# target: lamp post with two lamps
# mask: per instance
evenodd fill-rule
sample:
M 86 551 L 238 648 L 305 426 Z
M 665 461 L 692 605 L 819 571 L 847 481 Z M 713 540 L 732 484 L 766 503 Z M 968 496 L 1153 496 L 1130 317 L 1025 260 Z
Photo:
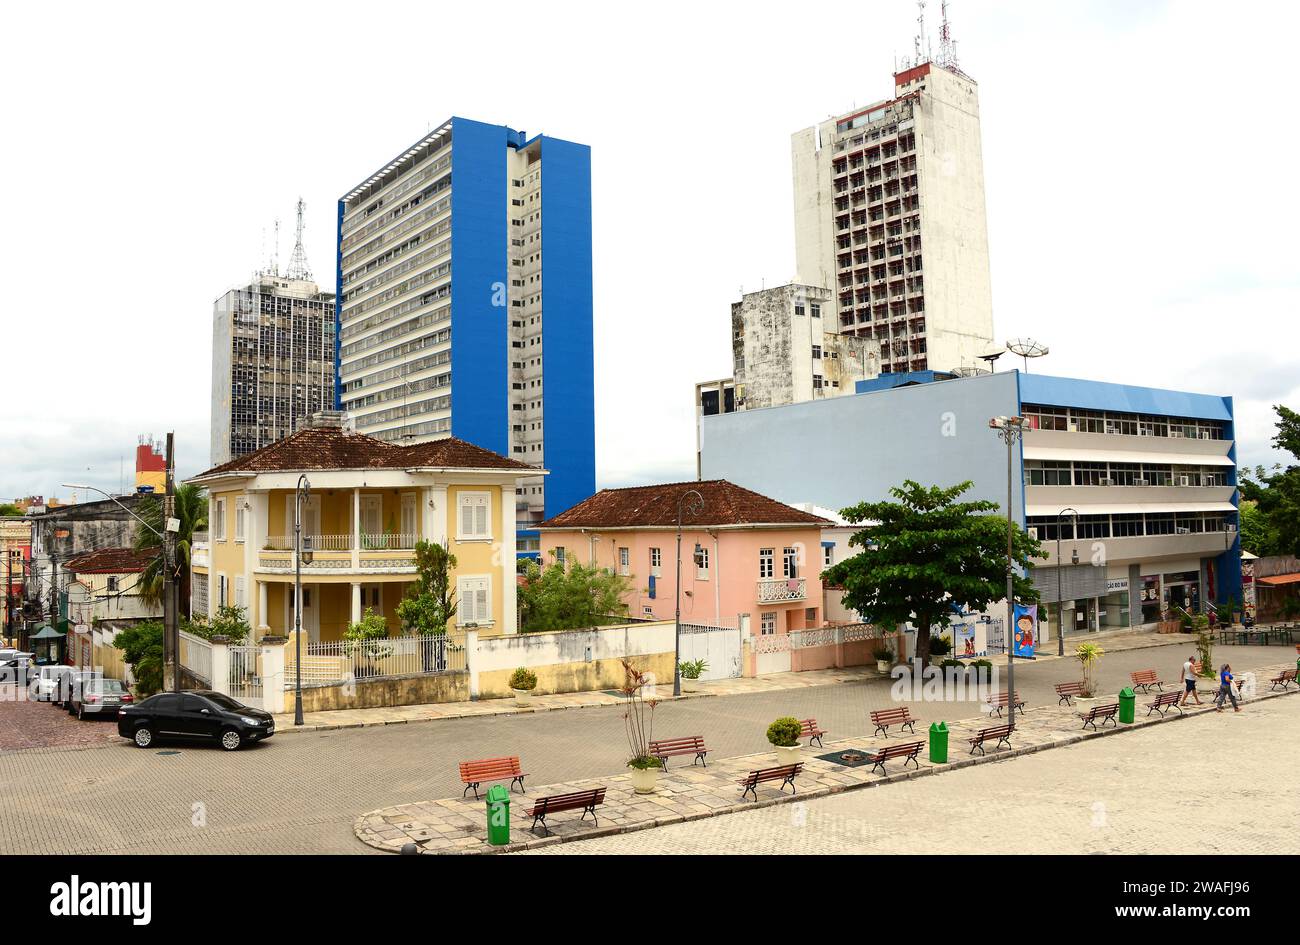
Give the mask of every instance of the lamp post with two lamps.
M 1014 726 L 1015 721 L 1014 656 L 1015 645 L 1014 630 L 1014 563 L 1013 540 L 1014 525 L 1013 516 L 1013 448 L 1017 439 L 1022 437 L 1029 421 L 1023 417 L 998 416 L 990 419 L 989 425 L 1007 445 L 1007 493 L 1006 512 L 1007 518 L 1006 603 L 1007 613 L 1004 637 L 1007 653 L 1007 694 L 1008 724 Z

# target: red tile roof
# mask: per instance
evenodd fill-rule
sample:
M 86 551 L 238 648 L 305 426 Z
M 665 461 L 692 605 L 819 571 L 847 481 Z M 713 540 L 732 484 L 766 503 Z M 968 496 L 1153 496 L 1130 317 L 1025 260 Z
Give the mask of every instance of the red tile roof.
M 792 525 L 820 527 L 833 524 L 829 520 L 794 508 L 725 480 L 674 483 L 619 489 L 603 490 L 585 501 L 545 521 L 538 527 L 551 529 L 657 527 L 676 526 L 679 500 L 693 489 L 703 498 L 703 509 L 696 515 L 683 508 L 683 525 L 693 527 L 763 525 Z
M 111 548 L 87 552 L 68 560 L 65 566 L 69 571 L 82 574 L 100 573 L 102 574 L 142 572 L 157 555 L 157 550 L 137 552 L 130 548 Z
M 403 469 L 413 467 L 440 467 L 473 469 L 534 470 L 538 468 L 453 437 L 435 441 L 404 446 L 390 443 L 367 435 L 329 427 L 312 427 L 303 429 L 263 448 L 207 470 L 194 478 L 199 479 L 228 473 L 342 469 Z

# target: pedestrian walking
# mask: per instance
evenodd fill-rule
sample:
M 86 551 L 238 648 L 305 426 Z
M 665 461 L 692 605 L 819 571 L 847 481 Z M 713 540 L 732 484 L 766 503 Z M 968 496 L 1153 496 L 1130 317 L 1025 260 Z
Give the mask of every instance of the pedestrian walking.
M 1230 700 L 1236 713 L 1240 711 L 1237 697 L 1232 688 L 1234 677 L 1229 663 L 1223 663 L 1220 672 L 1220 689 L 1215 701 L 1217 711 L 1223 711 L 1223 704 L 1225 700 Z
M 1183 678 L 1185 689 L 1180 705 L 1186 705 L 1189 696 L 1193 697 L 1197 705 L 1202 704 L 1196 688 L 1197 676 L 1201 668 L 1199 663 L 1197 663 L 1195 654 L 1191 654 L 1183 665 Z

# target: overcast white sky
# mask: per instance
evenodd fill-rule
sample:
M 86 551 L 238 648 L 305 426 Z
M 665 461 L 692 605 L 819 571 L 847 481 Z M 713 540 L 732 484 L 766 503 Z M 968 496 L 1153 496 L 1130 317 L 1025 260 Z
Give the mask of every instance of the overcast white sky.
M 79 480 L 116 490 L 121 463 L 130 488 L 136 435 L 175 429 L 181 475 L 207 468 L 212 300 L 261 263 L 263 232 L 282 219 L 281 261 L 291 253 L 294 200 L 307 200 L 307 255 L 322 285 L 333 290 L 333 229 L 338 196 L 451 114 L 589 143 L 593 150 L 598 478 L 602 486 L 694 477 L 693 382 L 730 374 L 729 305 L 741 290 L 786 283 L 794 275 L 789 135 L 829 115 L 891 95 L 894 58 L 909 53 L 917 8 L 906 0 L 859 0 L 855 3 L 459 4 L 400 3 L 22 4 L 7 11 L 0 62 L 5 98 L 0 170 L 7 189 L 2 235 L 5 410 L 0 416 L 0 497 L 67 494 L 57 484 Z M 1272 463 L 1270 403 L 1300 401 L 1296 349 L 1300 296 L 1295 79 L 1283 42 L 1300 31 L 1298 8 L 1278 3 L 992 2 L 953 0 L 949 7 L 962 65 L 979 83 L 997 337 L 1030 335 L 1052 346 L 1037 371 L 1235 396 L 1241 460 Z M 926 7 L 937 46 L 938 0 Z

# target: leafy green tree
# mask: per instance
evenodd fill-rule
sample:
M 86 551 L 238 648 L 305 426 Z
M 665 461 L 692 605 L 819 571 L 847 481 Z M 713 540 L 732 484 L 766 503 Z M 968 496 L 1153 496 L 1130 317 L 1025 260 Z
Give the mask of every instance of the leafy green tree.
M 358 676 L 372 676 L 378 674 L 377 662 L 392 654 L 392 648 L 383 642 L 388 637 L 388 629 L 386 620 L 382 614 L 376 614 L 372 608 L 366 608 L 361 620 L 354 623 L 350 622 L 343 636 L 346 653 L 353 654 L 359 652 L 365 656 L 366 664 L 358 669 Z
M 889 491 L 898 501 L 864 502 L 840 512 L 850 523 L 865 525 L 849 539 L 861 551 L 824 572 L 823 579 L 845 588 L 844 603 L 872 623 L 893 626 L 909 622 L 917 629 L 917 656 L 928 665 L 930 628 L 947 626 L 955 608 L 982 609 L 1006 596 L 1007 524 L 994 501 L 958 501 L 973 483 L 967 481 L 948 488 L 924 486 L 910 479 Z M 1041 545 L 1018 527 L 1012 532 L 1013 584 L 1015 598 L 1021 603 L 1038 601 L 1038 593 L 1023 572 L 1031 566 L 1031 559 L 1044 556 Z
M 1239 489 L 1241 496 L 1241 529 L 1243 546 L 1257 555 L 1275 554 L 1300 555 L 1300 465 L 1290 465 L 1284 469 L 1276 463 L 1271 476 L 1261 467 L 1257 467 L 1253 475 L 1239 476 Z M 1272 441 L 1274 447 L 1287 451 L 1300 463 L 1300 414 L 1282 405 L 1274 405 L 1274 411 L 1277 417 L 1277 429 Z M 1255 504 L 1254 510 L 1246 511 L 1247 502 Z
M 1278 554 L 1279 538 L 1267 515 L 1260 510 L 1258 502 L 1243 497 L 1240 502 L 1239 510 L 1240 526 L 1240 536 L 1242 549 L 1261 557 Z
M 5 502 L 0 504 L 0 516 L 20 516 L 24 514 L 22 510 L 17 504 Z
M 624 599 L 631 589 L 631 580 L 608 569 L 584 566 L 576 562 L 566 566 L 556 561 L 543 569 L 535 562 L 530 562 L 517 592 L 521 625 L 524 632 L 592 627 L 606 622 L 608 617 L 626 617 L 628 609 Z
M 409 586 L 403 599 L 396 608 L 396 613 L 404 628 L 412 632 L 425 635 L 445 633 L 448 624 L 457 612 L 458 607 L 451 581 L 451 574 L 457 565 L 456 557 L 440 544 L 420 540 L 415 546 L 415 565 L 418 579 Z
M 208 523 L 208 499 L 206 491 L 192 484 L 183 484 L 177 487 L 175 498 L 175 516 L 179 519 L 180 527 L 176 537 L 177 577 L 179 581 L 180 613 L 189 617 L 191 574 L 191 548 L 194 533 L 206 530 Z M 162 496 L 151 496 L 140 503 L 135 513 L 149 525 L 137 524 L 132 546 L 137 552 L 153 551 L 157 554 L 141 575 L 138 584 L 141 597 L 153 605 L 161 601 L 163 584 L 163 561 L 160 535 L 164 532 Z
M 163 624 L 158 621 L 144 621 L 120 630 L 113 641 L 113 646 L 123 651 L 123 660 L 131 666 L 137 690 L 141 695 L 149 695 L 161 690 L 163 682 Z
M 246 608 L 234 605 L 221 605 L 212 619 L 197 615 L 181 620 L 181 629 L 203 638 L 210 639 L 219 635 L 229 637 L 232 643 L 241 644 L 250 637 L 252 630 L 251 625 L 247 619 Z

